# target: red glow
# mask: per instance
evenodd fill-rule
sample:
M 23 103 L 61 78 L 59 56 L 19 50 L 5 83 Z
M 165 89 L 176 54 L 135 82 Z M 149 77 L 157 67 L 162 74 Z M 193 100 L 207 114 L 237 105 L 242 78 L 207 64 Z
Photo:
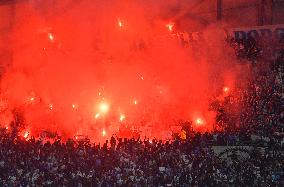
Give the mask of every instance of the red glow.
M 121 20 L 118 20 L 118 26 L 121 27 L 123 26 L 123 24 Z
M 137 105 L 138 103 L 138 101 L 136 100 L 134 100 L 134 105 Z
M 120 120 L 121 122 L 125 120 L 125 115 L 124 114 L 120 114 Z
M 29 135 L 29 133 L 30 132 L 26 131 L 23 136 L 26 140 L 27 139 Z
M 48 37 L 50 41 L 53 41 L 54 39 L 54 37 L 52 33 L 48 33 Z
M 203 119 L 201 118 L 197 118 L 196 120 L 196 124 L 199 125 L 203 125 L 204 123 Z
M 95 116 L 95 119 L 99 118 L 100 114 L 101 113 L 97 113 Z
M 99 108 L 100 112 L 103 113 L 107 113 L 109 109 L 109 105 L 108 104 L 104 102 L 105 103 L 100 103 Z
M 223 90 L 224 93 L 228 93 L 230 90 L 230 88 L 228 87 L 224 87 Z
M 104 128 L 102 131 L 102 136 L 106 136 L 106 132 Z
M 174 23 L 170 23 L 165 26 L 167 27 L 169 31 L 173 31 Z
M 26 123 L 29 124 L 30 135 L 38 134 L 42 131 L 60 131 L 65 138 L 73 137 L 77 133 L 87 135 L 97 141 L 98 137 L 110 135 L 117 132 L 121 125 L 126 125 L 129 133 L 131 127 L 135 123 L 137 132 L 142 132 L 148 136 L 165 138 L 165 131 L 170 131 L 172 125 L 178 125 L 177 121 L 190 121 L 194 127 L 200 125 L 211 130 L 215 117 L 209 109 L 211 96 L 218 94 L 223 96 L 222 88 L 225 84 L 228 88 L 224 92 L 232 91 L 235 71 L 226 71 L 232 68 L 235 62 L 218 59 L 232 59 L 229 52 L 209 44 L 223 41 L 223 36 L 215 35 L 205 37 L 204 41 L 198 41 L 198 46 L 194 51 L 181 45 L 179 38 L 173 38 L 173 32 L 185 32 L 179 30 L 181 23 L 172 23 L 168 8 L 164 11 L 163 7 L 173 7 L 168 1 L 150 1 L 155 5 L 145 9 L 147 2 L 137 1 L 127 1 L 123 3 L 103 3 L 103 1 L 86 1 L 69 6 L 64 12 L 52 8 L 48 3 L 43 5 L 37 1 L 26 1 L 15 7 L 14 29 L 8 35 L 12 42 L 7 46 L 13 53 L 13 59 L 2 64 L 13 64 L 3 68 L 5 73 L 1 74 L 1 98 L 7 98 L 6 107 L 1 107 L 0 124 L 9 125 L 13 119 L 12 111 L 18 107 L 21 111 Z M 216 83 L 211 82 L 213 76 L 218 75 Z M 229 72 L 230 82 L 225 77 L 225 72 Z M 56 7 L 62 1 L 54 1 Z M 181 21 L 187 24 L 187 19 Z M 196 110 L 201 113 L 195 114 Z M 38 5 L 33 7 L 33 3 Z

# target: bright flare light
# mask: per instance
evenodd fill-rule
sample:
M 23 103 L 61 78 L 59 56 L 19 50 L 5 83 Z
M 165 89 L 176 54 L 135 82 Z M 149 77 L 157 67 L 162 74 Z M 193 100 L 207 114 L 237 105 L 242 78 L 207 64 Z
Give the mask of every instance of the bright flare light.
M 51 103 L 50 106 L 49 106 L 51 110 L 53 109 L 53 105 Z
M 106 132 L 103 128 L 102 135 L 103 136 L 107 135 L 106 134 Z
M 97 113 L 95 116 L 96 120 L 98 117 L 99 119 L 100 113 Z
M 72 108 L 75 108 L 76 107 L 75 104 L 72 104 Z
M 123 25 L 121 20 L 118 20 L 118 26 L 120 27 L 124 26 Z
M 223 89 L 224 93 L 228 93 L 230 89 L 228 88 L 230 87 L 224 87 Z
M 123 114 L 120 115 L 120 119 L 121 123 L 125 118 L 125 115 Z
M 54 40 L 54 36 L 50 33 L 48 33 L 48 37 L 52 42 Z
M 172 23 L 170 23 L 165 26 L 167 27 L 169 31 L 172 31 L 174 26 L 174 24 Z
M 29 132 L 25 132 L 23 136 L 25 138 L 27 138 L 29 136 Z
M 31 96 L 30 101 L 34 101 L 34 97 L 32 97 Z
M 134 100 L 134 104 L 137 105 L 138 103 L 138 101 L 136 100 Z
M 99 107 L 100 111 L 103 113 L 107 113 L 109 109 L 109 105 L 106 103 L 101 103 Z
M 205 122 L 200 118 L 197 118 L 196 120 L 196 124 L 201 125 Z

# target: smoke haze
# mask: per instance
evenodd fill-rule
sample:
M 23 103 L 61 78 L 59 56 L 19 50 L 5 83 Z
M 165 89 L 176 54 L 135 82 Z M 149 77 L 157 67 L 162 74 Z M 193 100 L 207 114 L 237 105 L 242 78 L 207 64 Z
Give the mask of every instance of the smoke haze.
M 56 131 L 66 137 L 71 137 L 77 134 L 87 134 L 95 139 L 100 139 L 101 133 L 104 128 L 108 136 L 117 131 L 121 125 L 133 127 L 137 126 L 146 134 L 146 127 L 150 126 L 154 128 L 149 136 L 162 137 L 164 131 L 168 130 L 180 120 L 193 122 L 193 127 L 198 130 L 211 130 L 215 120 L 215 112 L 209 109 L 210 102 L 213 97 L 223 97 L 223 87 L 227 86 L 233 89 L 235 80 L 239 77 L 244 70 L 237 62 L 231 49 L 226 45 L 222 29 L 215 25 L 207 26 L 202 38 L 185 47 L 174 34 L 178 31 L 186 32 L 183 26 L 175 23 L 186 23 L 178 16 L 199 1 L 179 1 L 175 0 L 167 1 L 158 0 L 139 1 L 123 1 L 111 0 L 105 1 L 85 0 L 43 1 L 34 0 L 27 3 L 20 3 L 17 7 L 13 30 L 10 35 L 13 54 L 13 61 L 11 65 L 6 67 L 2 80 L 2 124 L 8 125 L 12 119 L 11 111 L 15 108 L 19 108 L 23 113 L 28 131 L 35 135 L 44 130 Z M 197 22 L 187 17 L 188 24 Z M 173 25 L 172 30 L 168 28 L 169 23 Z

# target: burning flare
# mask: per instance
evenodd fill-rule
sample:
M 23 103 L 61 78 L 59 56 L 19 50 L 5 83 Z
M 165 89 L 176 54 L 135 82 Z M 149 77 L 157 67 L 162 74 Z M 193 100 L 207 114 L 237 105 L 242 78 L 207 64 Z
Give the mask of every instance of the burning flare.
M 103 128 L 102 135 L 103 136 L 107 135 L 106 134 L 105 128 L 104 130 Z
M 99 107 L 99 110 L 103 113 L 107 113 L 109 109 L 109 105 L 106 103 L 101 103 Z
M 134 105 L 137 105 L 138 103 L 138 101 L 136 100 L 134 100 Z
M 125 118 L 125 115 L 123 114 L 120 115 L 120 119 L 121 123 Z
M 120 27 L 124 26 L 123 25 L 121 20 L 118 20 L 118 26 Z
M 225 86 L 223 89 L 224 94 L 225 93 L 228 93 L 230 90 L 230 88 Z
M 204 122 L 201 118 L 197 118 L 196 120 L 196 124 L 199 125 L 203 125 L 204 123 Z
M 26 131 L 23 136 L 26 140 L 27 139 L 29 135 L 29 133 L 30 132 Z
M 165 26 L 167 27 L 169 31 L 173 31 L 174 23 L 170 23 Z
M 50 41 L 53 41 L 54 39 L 54 37 L 52 33 L 48 33 L 48 37 Z
M 100 113 L 97 113 L 95 116 L 96 120 L 98 117 L 99 119 Z

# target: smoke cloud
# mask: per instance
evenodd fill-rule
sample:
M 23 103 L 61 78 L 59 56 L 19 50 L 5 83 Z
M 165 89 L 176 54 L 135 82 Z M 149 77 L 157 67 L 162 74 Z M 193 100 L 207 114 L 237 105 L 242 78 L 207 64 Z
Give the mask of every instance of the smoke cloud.
M 194 6 L 199 1 L 173 1 L 152 0 L 120 1 L 112 0 L 104 1 L 86 0 L 42 1 L 34 0 L 27 3 L 21 3 L 16 6 L 16 14 L 13 30 L 10 35 L 13 54 L 13 60 L 12 65 L 6 67 L 2 80 L 2 113 L 1 120 L 3 125 L 8 125 L 12 119 L 11 112 L 14 108 L 19 108 L 23 113 L 28 131 L 35 135 L 44 130 L 56 131 L 66 137 L 71 137 L 77 134 L 87 134 L 95 140 L 100 139 L 104 130 L 107 136 L 117 132 L 122 125 L 133 128 L 138 127 L 145 134 L 149 136 L 163 137 L 168 130 L 179 121 L 192 121 L 193 128 L 203 131 L 212 129 L 215 119 L 215 112 L 210 110 L 211 99 L 222 96 L 225 85 L 233 90 L 235 80 L 239 77 L 244 68 L 237 63 L 232 50 L 225 43 L 223 30 L 215 25 L 206 26 L 202 37 L 190 44 L 183 44 L 175 34 L 185 27 L 176 23 L 187 23 L 183 20 L 178 20 L 181 16 L 190 6 Z M 187 17 L 188 23 L 193 24 L 196 20 Z M 167 25 L 173 24 L 171 31 Z

